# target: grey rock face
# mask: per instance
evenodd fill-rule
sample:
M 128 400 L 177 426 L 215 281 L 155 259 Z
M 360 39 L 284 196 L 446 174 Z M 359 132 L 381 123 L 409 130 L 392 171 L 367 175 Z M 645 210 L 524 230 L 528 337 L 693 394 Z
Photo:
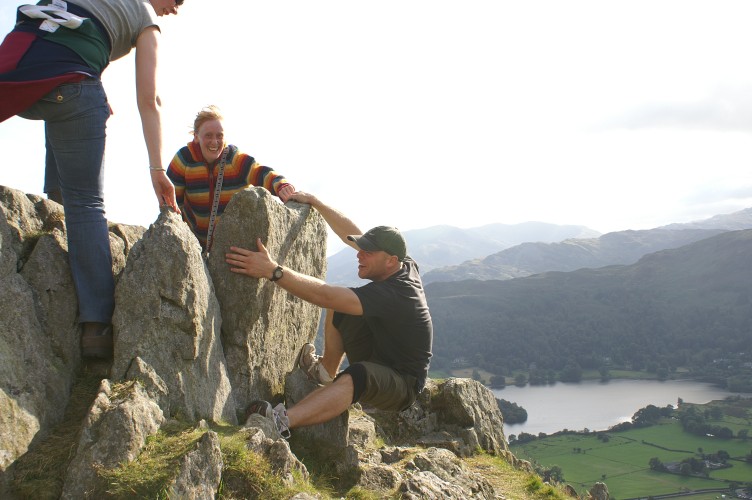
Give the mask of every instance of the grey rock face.
M 63 234 L 56 225 L 45 221 L 61 216 L 63 210 L 59 205 L 0 186 L 0 301 L 0 473 L 26 450 L 34 437 L 43 435 L 62 418 L 78 360 L 78 328 L 75 321 L 77 303 L 67 264 L 67 247 Z
M 280 434 L 272 420 L 258 414 L 251 414 L 244 424 L 244 428 L 252 429 L 254 430 L 253 434 L 255 437 L 248 442 L 253 442 L 258 445 L 260 442 L 259 440 L 261 436 L 255 431 L 260 431 L 264 438 L 272 440 L 276 440 L 281 438 Z M 263 448 L 255 447 L 250 447 L 248 448 L 258 452 L 263 451 Z
M 53 379 L 56 366 L 50 366 L 50 360 L 54 359 L 51 348 L 35 315 L 29 312 L 34 311 L 34 300 L 32 290 L 20 276 L 12 274 L 0 280 L 0 293 L 4 299 L 0 302 L 0 380 L 2 384 L 0 392 L 0 471 L 4 470 L 13 461 L 27 450 L 30 442 L 42 428 L 57 421 L 61 416 L 59 408 L 49 408 L 48 394 L 64 407 L 65 399 L 55 397 L 66 390 L 66 384 L 59 384 L 60 379 Z
M 400 484 L 401 499 L 406 500 L 436 499 L 447 500 L 458 500 L 467 498 L 466 492 L 459 486 L 442 480 L 433 473 L 429 471 L 420 471 L 411 475 L 409 479 Z
M 4 277 L 13 274 L 17 271 L 17 254 L 13 247 L 13 241 L 12 230 L 5 217 L 0 217 L 0 277 Z
M 223 464 L 218 434 L 212 431 L 208 431 L 200 439 L 197 445 L 197 449 L 182 457 L 179 474 L 169 489 L 169 497 L 190 500 L 214 499 L 220 483 Z
M 114 392 L 108 380 L 103 380 L 99 392 L 84 422 L 75 456 L 69 465 L 63 489 L 62 499 L 76 499 L 92 497 L 100 486 L 96 473 L 97 467 L 113 468 L 122 463 L 131 461 L 137 456 L 144 444 L 147 437 L 157 432 L 164 419 L 163 413 L 156 403 L 150 399 L 139 383 L 128 383 Z
M 508 451 L 508 446 L 503 433 L 503 418 L 493 394 L 489 389 L 477 381 L 470 379 L 451 378 L 439 386 L 439 392 L 434 396 L 432 407 L 439 412 L 439 422 L 445 429 L 450 430 L 454 425 L 472 432 L 465 433 L 459 432 L 459 436 L 463 436 L 470 446 L 475 445 L 469 440 L 472 435 L 476 436 L 478 444 L 483 450 L 496 454 L 502 451 Z
M 369 410 L 369 414 L 377 421 L 381 428 L 394 443 L 417 443 L 427 447 L 440 447 L 448 449 L 461 456 L 470 456 L 479 448 L 494 454 L 501 455 L 508 451 L 508 446 L 503 433 L 503 419 L 493 394 L 490 390 L 478 382 L 470 379 L 451 378 L 438 385 L 430 379 L 414 404 L 398 414 Z
M 111 372 L 114 380 L 125 378 L 132 363 L 138 357 L 157 374 L 168 387 L 169 413 L 193 421 L 203 418 L 236 423 L 236 413 L 219 333 L 221 318 L 217 301 L 213 293 L 211 280 L 206 270 L 198 242 L 178 215 L 166 210 L 133 247 L 129 255 L 127 264 L 116 287 L 116 306 L 113 321 L 115 336 L 115 354 Z
M 165 415 L 169 416 L 170 412 L 169 389 L 163 379 L 158 375 L 154 369 L 139 357 L 137 356 L 132 361 L 124 379 L 131 380 L 137 380 L 143 386 L 150 398 L 154 400 L 160 407 L 163 411 Z
M 77 309 L 78 305 L 74 286 L 68 263 L 66 236 L 57 229 L 50 233 L 41 235 L 19 273 L 34 291 L 35 305 L 35 313 L 56 356 L 68 367 L 76 366 L 80 361 L 79 337 L 81 332 L 77 322 Z
M 284 393 L 283 385 L 286 374 L 292 370 L 296 355 L 302 344 L 314 340 L 321 309 L 295 297 L 266 279 L 254 279 L 232 273 L 224 257 L 231 245 L 257 251 L 257 238 L 261 239 L 271 256 L 282 265 L 299 272 L 322 279 L 326 270 L 325 221 L 311 206 L 290 202 L 284 205 L 275 200 L 269 192 L 262 188 L 250 188 L 234 195 L 227 207 L 216 230 L 216 236 L 208 263 L 222 315 L 222 338 L 236 402 L 241 410 L 253 399 L 281 400 Z
M 376 465 L 369 467 L 365 467 L 362 471 L 357 484 L 365 489 L 388 491 L 396 489 L 403 482 L 403 476 L 399 471 L 392 467 L 385 465 Z
M 308 481 L 309 475 L 307 469 L 303 463 L 299 461 L 297 457 L 293 454 L 287 441 L 283 439 L 278 439 L 270 445 L 266 454 L 272 469 L 277 475 L 281 476 L 288 485 L 292 485 L 294 481 L 293 471 L 299 471 L 304 479 Z
M 65 220 L 62 205 L 0 185 L 0 294 L 3 298 L 0 305 L 0 472 L 26 450 L 32 438 L 42 438 L 47 431 L 61 420 L 77 369 L 80 364 L 80 329 L 77 322 L 77 300 L 68 262 Z M 110 240 L 113 257 L 113 273 L 121 272 L 130 247 L 144 230 L 134 226 L 116 225 L 111 227 Z
M 400 490 L 403 494 L 403 498 L 424 498 L 463 499 L 467 498 L 490 499 L 496 498 L 494 490 L 488 481 L 478 474 L 468 470 L 456 456 L 448 450 L 436 448 L 430 448 L 426 452 L 416 455 L 409 468 L 417 471 L 400 485 Z
M 63 206 L 37 195 L 26 194 L 21 191 L 0 185 L 0 207 L 11 230 L 12 238 L 12 246 L 17 255 L 23 255 L 24 242 L 27 237 L 45 231 L 49 231 L 56 227 L 62 230 L 64 226 Z
M 288 485 L 292 485 L 294 481 L 293 471 L 298 471 L 304 480 L 308 480 L 309 474 L 304 464 L 300 462 L 290 448 L 288 442 L 280 437 L 271 420 L 254 413 L 247 421 L 243 430 L 247 434 L 246 445 L 247 449 L 264 456 L 269 462 L 272 470 L 284 480 Z

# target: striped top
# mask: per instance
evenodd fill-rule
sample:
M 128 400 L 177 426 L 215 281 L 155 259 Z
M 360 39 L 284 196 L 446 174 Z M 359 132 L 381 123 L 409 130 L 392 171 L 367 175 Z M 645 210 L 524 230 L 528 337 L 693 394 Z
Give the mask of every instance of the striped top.
M 198 239 L 204 250 L 206 246 L 206 241 L 215 187 L 220 161 L 211 166 L 204 160 L 199 144 L 191 142 L 178 151 L 172 160 L 167 170 L 167 175 L 175 186 L 177 202 L 184 219 Z M 217 221 L 234 194 L 250 186 L 264 187 L 273 194 L 278 196 L 279 190 L 290 183 L 285 178 L 269 167 L 262 166 L 251 156 L 240 152 L 236 146 L 230 144 L 226 161 L 219 204 L 217 212 Z

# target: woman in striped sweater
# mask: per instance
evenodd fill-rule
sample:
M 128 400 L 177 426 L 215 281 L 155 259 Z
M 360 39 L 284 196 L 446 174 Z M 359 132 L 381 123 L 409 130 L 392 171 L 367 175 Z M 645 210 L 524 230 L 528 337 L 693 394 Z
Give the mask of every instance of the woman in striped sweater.
M 212 213 L 218 184 L 220 188 L 213 223 L 214 227 L 234 194 L 250 186 L 262 186 L 285 202 L 296 189 L 283 176 L 266 166 L 262 166 L 250 155 L 240 152 L 236 146 L 225 144 L 223 125 L 223 118 L 217 106 L 208 106 L 199 112 L 194 121 L 193 140 L 178 151 L 168 167 L 167 174 L 175 186 L 176 198 L 184 219 L 197 237 L 203 250 L 207 252 L 211 249 L 212 237 Z

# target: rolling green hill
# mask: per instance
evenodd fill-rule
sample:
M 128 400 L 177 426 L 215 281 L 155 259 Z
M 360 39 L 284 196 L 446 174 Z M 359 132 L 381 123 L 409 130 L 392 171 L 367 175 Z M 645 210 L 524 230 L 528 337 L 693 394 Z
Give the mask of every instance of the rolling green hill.
M 752 230 L 728 232 L 678 248 L 649 254 L 633 265 L 586 269 L 570 272 L 551 272 L 513 280 L 465 281 L 427 284 L 426 290 L 435 328 L 433 369 L 449 368 L 453 361 L 460 358 L 496 374 L 511 374 L 513 370 L 529 370 L 532 363 L 537 369 L 561 371 L 568 365 L 586 369 L 620 367 L 669 373 L 676 367 L 687 367 L 707 379 L 728 380 L 729 368 L 739 364 L 740 369 L 730 373 L 744 373 L 742 353 L 752 351 Z

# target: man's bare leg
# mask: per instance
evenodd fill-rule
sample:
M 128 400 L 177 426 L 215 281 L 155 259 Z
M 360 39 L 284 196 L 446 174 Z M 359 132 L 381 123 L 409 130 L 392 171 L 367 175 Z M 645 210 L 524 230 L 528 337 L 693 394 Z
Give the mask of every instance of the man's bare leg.
M 290 428 L 319 424 L 331 420 L 346 411 L 351 404 L 354 392 L 354 385 L 351 376 L 347 373 L 342 375 L 333 383 L 316 389 L 294 406 L 286 409 Z

